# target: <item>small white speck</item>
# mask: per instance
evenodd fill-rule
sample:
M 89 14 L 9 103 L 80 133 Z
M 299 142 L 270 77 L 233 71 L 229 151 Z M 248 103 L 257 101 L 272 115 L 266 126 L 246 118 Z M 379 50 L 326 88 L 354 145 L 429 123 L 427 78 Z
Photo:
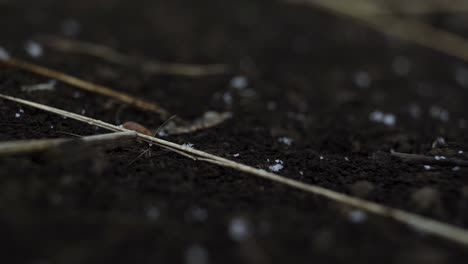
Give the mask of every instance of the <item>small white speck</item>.
M 249 226 L 248 222 L 244 218 L 238 217 L 231 219 L 229 226 L 229 234 L 232 240 L 237 241 L 241 241 L 248 237 L 249 235 Z
M 384 113 L 380 111 L 374 111 L 369 115 L 369 119 L 372 121 L 377 122 L 382 122 L 384 117 Z
M 236 158 L 240 156 L 240 154 L 239 153 L 235 153 L 234 155 L 233 153 L 233 157 L 237 157 Z
M 19 113 L 15 113 L 15 117 L 18 118 L 21 116 Z
M 354 82 L 358 87 L 362 88 L 366 88 L 370 86 L 372 81 L 370 76 L 368 72 L 362 71 L 358 72 L 354 75 Z
M 415 104 L 411 104 L 409 107 L 409 112 L 412 118 L 416 119 L 420 118 L 421 114 L 421 107 L 420 109 L 419 105 Z
M 438 106 L 431 106 L 431 108 L 429 110 L 430 115 L 435 119 L 438 119 L 444 122 L 446 122 L 448 121 L 450 117 L 449 112 L 445 109 Z
M 378 123 L 382 123 L 387 126 L 394 126 L 396 123 L 396 116 L 393 114 L 388 113 L 384 113 L 380 111 L 377 110 L 370 113 L 369 118 L 372 121 Z
M 42 56 L 43 54 L 43 48 L 41 44 L 37 42 L 33 41 L 28 41 L 25 45 L 26 52 L 32 57 L 34 58 L 38 58 Z
M 349 161 L 349 158 L 348 157 L 344 157 L 345 161 Z
M 82 114 L 80 115 L 85 115 L 86 114 L 86 110 L 84 109 L 82 109 L 80 113 Z
M 353 223 L 360 223 L 364 222 L 367 218 L 367 214 L 364 212 L 360 210 L 354 210 L 350 212 L 348 216 L 350 221 Z
M 193 148 L 194 144 L 190 143 L 185 143 L 181 146 L 183 147 L 188 148 Z
M 430 170 L 433 168 L 429 165 L 424 165 L 424 169 L 426 170 Z
M 299 173 L 302 177 L 304 175 L 303 171 L 299 171 Z
M 163 131 L 165 130 L 161 130 L 158 132 L 158 136 L 161 137 L 167 137 L 168 136 L 167 132 Z
M 147 207 L 146 214 L 147 218 L 151 220 L 153 220 L 153 221 L 158 219 L 160 215 L 160 212 L 158 208 L 153 206 L 152 206 L 148 208 Z
M 4 48 L 0 46 L 0 60 L 8 60 L 10 57 L 9 53 Z
M 235 76 L 235 77 L 231 79 L 230 84 L 231 87 L 235 89 L 242 90 L 246 88 L 247 88 L 248 84 L 248 79 L 244 76 Z
M 434 159 L 439 161 L 442 160 L 446 160 L 446 157 L 444 156 L 437 156 L 437 154 L 434 158 Z
M 19 111 L 20 113 L 24 113 L 24 110 L 20 108 Z
M 50 125 L 50 129 L 54 129 L 54 126 L 52 125 Z
M 269 166 L 269 170 L 274 172 L 278 172 L 282 170 L 285 167 L 281 164 L 276 164 Z
M 56 81 L 54 80 L 50 80 L 49 82 L 45 83 L 36 84 L 32 85 L 24 85 L 21 87 L 22 91 L 29 92 L 27 93 L 38 91 L 51 91 L 55 90 Z
M 322 156 L 320 156 L 320 160 L 323 160 L 325 158 Z
M 408 75 L 411 69 L 411 63 L 408 58 L 402 56 L 398 56 L 393 60 L 392 67 L 394 73 L 399 76 L 403 76 Z
M 73 37 L 77 36 L 80 32 L 81 28 L 81 25 L 75 20 L 71 19 L 66 19 L 68 20 L 63 21 L 61 27 L 62 33 L 66 36 Z
M 187 248 L 186 252 L 185 253 L 185 264 L 208 264 L 209 262 L 209 258 L 208 253 L 206 249 L 200 245 L 196 244 L 194 244 Z
M 386 114 L 383 119 L 383 124 L 387 125 L 388 126 L 394 126 L 396 122 L 396 118 L 395 115 L 391 114 Z
M 224 101 L 226 105 L 232 105 L 233 99 L 232 95 L 228 92 L 225 92 L 223 95 L 223 101 Z
M 452 171 L 459 171 L 460 169 L 460 167 L 458 166 L 456 166 L 452 168 Z
M 282 143 L 288 146 L 290 146 L 293 142 L 293 140 L 291 138 L 287 137 L 282 137 L 278 139 L 278 142 Z
M 432 149 L 446 146 L 446 142 L 444 138 L 443 137 L 439 137 L 437 138 L 436 139 L 432 144 Z
M 459 150 L 458 153 L 459 154 L 464 154 L 464 151 L 463 150 Z

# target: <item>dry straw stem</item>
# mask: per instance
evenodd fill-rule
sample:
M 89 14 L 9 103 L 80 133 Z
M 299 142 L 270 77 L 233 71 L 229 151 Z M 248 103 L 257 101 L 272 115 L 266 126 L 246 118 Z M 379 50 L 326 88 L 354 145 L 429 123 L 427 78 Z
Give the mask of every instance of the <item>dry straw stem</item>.
M 136 139 L 136 132 L 131 131 L 125 132 L 117 132 L 105 134 L 89 136 L 82 137 L 78 139 L 69 139 L 65 138 L 51 139 L 25 140 L 12 141 L 4 142 L 0 142 L 0 156 L 4 156 L 21 154 L 39 152 L 62 145 L 62 144 L 73 141 L 82 143 L 95 145 L 96 144 L 102 144 L 112 142 L 112 143 L 121 142 L 127 139 Z
M 392 15 L 394 14 L 416 16 L 420 15 L 439 14 L 461 14 L 468 11 L 468 2 L 465 0 L 410 0 L 412 1 L 404 0 L 394 0 L 390 1 L 386 0 L 353 0 L 352 5 L 348 7 L 360 15 L 371 16 Z M 325 0 L 331 4 L 342 4 L 351 5 L 344 0 Z
M 119 53 L 113 49 L 102 45 L 88 42 L 73 40 L 57 36 L 50 35 L 46 35 L 39 38 L 43 44 L 51 48 L 64 52 L 88 55 L 105 60 L 112 63 L 124 66 L 128 66 L 138 68 L 145 73 L 150 74 L 158 74 L 179 75 L 189 77 L 201 77 L 209 75 L 226 74 L 229 69 L 227 65 L 221 64 L 202 65 L 192 64 L 170 63 L 146 60 L 140 58 Z
M 225 167 L 229 168 L 285 185 L 310 193 L 321 196 L 339 203 L 358 208 L 383 217 L 387 217 L 396 221 L 433 235 L 462 245 L 468 248 L 468 231 L 458 227 L 420 216 L 401 210 L 392 208 L 369 201 L 353 197 L 317 186 L 305 183 L 249 166 L 217 156 L 201 151 L 161 139 L 137 133 L 137 137 L 144 140 L 164 148 L 199 161 L 203 161 Z M 73 119 L 113 131 L 128 131 L 128 130 L 105 122 L 55 108 L 25 100 L 0 94 L 0 98 L 12 101 Z
M 442 53 L 452 56 L 461 60 L 468 61 L 468 41 L 462 37 L 452 33 L 434 27 L 412 18 L 401 18 L 393 16 L 373 16 L 363 15 L 364 12 L 373 12 L 384 11 L 380 7 L 368 1 L 357 0 L 351 4 L 346 1 L 326 0 L 283 0 L 287 3 L 302 4 L 310 5 L 330 11 L 335 14 L 341 16 L 348 17 L 363 23 L 377 31 L 385 33 L 391 36 L 399 38 Z
M 172 116 L 170 113 L 160 106 L 154 103 L 143 100 L 132 96 L 122 92 L 117 91 L 107 87 L 91 83 L 73 76 L 54 70 L 41 66 L 21 60 L 21 59 L 11 57 L 5 60 L 0 60 L 0 63 L 19 68 L 23 70 L 64 82 L 68 84 L 87 91 L 106 96 L 114 99 L 126 104 L 131 105 L 142 110 L 153 112 L 159 114 L 160 118 L 164 120 Z M 174 121 L 181 123 L 186 123 L 180 118 Z
M 454 166 L 468 166 L 468 161 L 465 160 L 448 158 L 442 159 L 436 159 L 435 157 L 415 154 L 402 153 L 398 152 L 391 152 L 391 155 L 409 163 L 422 164 L 428 164 Z
M 177 116 L 170 118 L 174 116 L 157 104 L 140 99 L 104 86 L 94 84 L 70 75 L 41 66 L 16 58 L 10 58 L 6 60 L 0 60 L 0 63 L 15 67 L 43 76 L 58 80 L 81 89 L 109 97 L 126 104 L 131 105 L 142 110 L 157 113 L 163 121 L 164 120 L 170 119 L 175 122 L 170 126 L 171 130 L 166 132 L 170 134 L 183 134 L 190 133 L 205 129 L 211 128 L 219 125 L 230 118 L 231 118 L 231 114 L 228 112 L 221 113 L 215 112 L 206 112 L 204 116 L 191 122 L 185 120 Z M 52 84 L 42 84 L 42 88 L 46 85 L 53 86 Z

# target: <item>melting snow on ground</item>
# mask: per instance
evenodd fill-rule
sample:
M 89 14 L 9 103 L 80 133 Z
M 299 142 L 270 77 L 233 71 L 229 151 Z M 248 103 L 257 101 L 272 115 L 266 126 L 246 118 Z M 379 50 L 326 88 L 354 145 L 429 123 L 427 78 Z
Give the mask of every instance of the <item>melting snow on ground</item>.
M 236 217 L 231 220 L 229 224 L 229 229 L 228 231 L 230 236 L 232 240 L 237 241 L 241 241 L 248 237 L 249 234 L 248 221 L 241 217 Z
M 362 88 L 366 88 L 370 86 L 372 81 L 370 76 L 368 72 L 362 71 L 358 71 L 354 76 L 354 82 L 358 87 Z
M 8 60 L 10 57 L 9 53 L 4 48 L 0 46 L 0 60 Z
M 293 140 L 291 138 L 287 137 L 282 137 L 278 139 L 278 142 L 282 143 L 289 146 L 293 143 Z
M 430 115 L 435 119 L 438 119 L 444 122 L 446 122 L 449 120 L 450 116 L 448 110 L 445 109 L 438 106 L 432 106 L 429 110 Z
M 381 123 L 387 126 L 394 126 L 396 123 L 396 117 L 394 114 L 388 113 L 384 113 L 380 111 L 376 110 L 377 111 L 373 111 L 369 116 L 369 119 L 374 122 L 379 123 Z
M 232 78 L 230 82 L 230 86 L 235 89 L 242 90 L 246 88 L 247 88 L 248 84 L 248 79 L 244 76 L 236 76 Z
M 33 57 L 34 58 L 38 58 L 42 56 L 43 54 L 43 48 L 41 44 L 35 41 L 28 41 L 25 45 L 25 49 L 29 56 Z
M 183 146 L 181 147 L 189 148 L 193 148 L 194 144 L 190 143 L 185 143 L 181 145 Z
M 360 210 L 354 210 L 350 212 L 348 216 L 350 221 L 353 223 L 360 223 L 364 222 L 367 218 L 367 214 L 364 212 Z
M 411 104 L 408 109 L 410 114 L 412 118 L 416 119 L 420 118 L 422 113 L 420 112 L 422 112 L 420 106 L 416 104 Z
M 284 168 L 283 161 L 278 159 L 276 161 L 275 159 L 275 164 L 270 166 L 269 165 L 269 170 L 273 172 L 277 172 L 281 171 Z

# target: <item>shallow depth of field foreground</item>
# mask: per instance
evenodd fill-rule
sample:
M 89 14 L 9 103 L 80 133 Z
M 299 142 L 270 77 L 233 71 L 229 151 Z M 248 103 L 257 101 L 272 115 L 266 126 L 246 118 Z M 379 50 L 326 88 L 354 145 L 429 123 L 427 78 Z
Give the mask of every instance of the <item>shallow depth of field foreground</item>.
M 406 263 L 437 264 L 468 263 L 468 1 L 417 0 L 286 0 L 194 1 L 172 0 L 0 0 L 0 237 L 0 263 L 172 263 L 195 264 L 235 263 L 259 264 L 280 263 Z

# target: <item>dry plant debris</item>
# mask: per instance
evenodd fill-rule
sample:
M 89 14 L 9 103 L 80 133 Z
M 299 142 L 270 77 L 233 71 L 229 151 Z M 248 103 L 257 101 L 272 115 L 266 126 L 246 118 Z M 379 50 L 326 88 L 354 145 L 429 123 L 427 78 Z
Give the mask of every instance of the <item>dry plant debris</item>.
M 436 13 L 462 13 L 468 11 L 468 2 L 461 0 L 443 1 L 445 0 L 414 0 L 410 1 L 402 0 L 394 0 L 390 1 L 384 0 L 355 0 L 350 7 L 361 15 L 370 16 L 376 16 L 398 14 L 409 15 L 413 16 L 416 15 L 424 15 Z M 336 5 L 344 4 L 342 0 L 327 0 L 328 3 Z
M 300 190 L 326 198 L 341 204 L 357 208 L 380 216 L 389 218 L 430 234 L 459 244 L 468 247 L 468 231 L 458 227 L 401 210 L 389 207 L 373 202 L 353 197 L 318 186 L 305 183 L 249 166 L 236 162 L 189 147 L 146 135 L 137 133 L 138 138 L 152 143 L 162 148 L 169 150 L 198 161 L 202 161 L 213 164 L 232 169 L 294 188 Z M 98 120 L 26 100 L 0 94 L 0 98 L 46 111 L 70 118 L 78 121 L 93 125 L 113 131 L 130 131 L 122 127 L 117 126 Z
M 21 88 L 22 91 L 30 93 L 32 92 L 41 91 L 54 91 L 55 89 L 56 81 L 54 80 L 52 80 L 46 83 L 43 83 L 31 85 L 23 85 Z
M 451 158 L 447 158 L 443 156 L 429 156 L 414 154 L 403 153 L 397 152 L 391 152 L 391 155 L 409 163 L 424 164 L 444 165 L 453 166 L 468 166 L 468 161 L 459 159 Z
M 232 112 L 223 112 L 221 113 L 213 111 L 209 111 L 204 113 L 202 117 L 195 120 L 189 124 L 185 126 L 179 126 L 174 123 L 169 123 L 162 131 L 167 134 L 172 135 L 192 133 L 197 131 L 211 128 L 217 126 L 221 124 L 232 117 Z
M 102 45 L 93 43 L 69 39 L 58 36 L 47 35 L 39 38 L 44 45 L 63 52 L 87 55 L 102 59 L 115 64 L 129 67 L 138 68 L 143 72 L 147 74 L 160 74 L 177 75 L 189 77 L 200 77 L 212 75 L 225 74 L 229 72 L 229 67 L 224 64 L 201 65 L 195 64 L 190 64 L 172 63 L 153 61 L 127 55 L 120 53 L 113 49 Z
M 117 91 L 108 87 L 97 85 L 67 74 L 15 58 L 11 57 L 2 61 L 0 58 L 0 63 L 19 68 L 23 70 L 54 79 L 84 90 L 109 97 L 142 110 L 157 113 L 162 120 L 166 120 L 171 119 L 172 125 L 168 126 L 166 134 L 181 134 L 190 133 L 209 128 L 219 125 L 233 116 L 230 112 L 224 112 L 220 113 L 213 111 L 206 112 L 202 117 L 190 122 L 174 115 L 155 103 L 140 99 L 125 93 Z M 49 90 L 55 88 L 55 81 L 48 82 L 50 83 L 22 87 L 23 90 L 30 92 L 40 90 Z
M 142 110 L 158 113 L 161 119 L 166 119 L 172 116 L 169 112 L 160 106 L 152 102 L 149 102 L 132 96 L 125 93 L 114 90 L 108 87 L 103 86 L 91 83 L 73 76 L 64 73 L 31 63 L 15 58 L 11 57 L 6 60 L 0 60 L 0 63 L 18 68 L 23 70 L 54 79 L 84 90 L 109 97 L 126 104 L 131 105 Z
M 414 43 L 419 45 L 448 55 L 468 62 L 468 41 L 464 38 L 453 33 L 439 29 L 413 18 L 405 18 L 389 15 L 383 16 L 367 15 L 365 13 L 386 12 L 382 7 L 372 2 L 359 0 L 350 4 L 343 1 L 315 0 L 283 0 L 287 3 L 292 4 L 302 4 L 309 5 L 330 11 L 336 15 L 346 17 L 361 22 L 375 30 L 406 41 Z
M 136 131 L 136 132 L 150 136 L 154 135 L 153 134 L 149 129 L 142 125 L 136 122 L 131 121 L 127 121 L 122 124 L 122 127 L 126 129 Z
M 105 143 L 112 142 L 116 143 L 121 142 L 126 139 L 136 139 L 136 133 L 131 131 L 127 131 L 125 132 L 116 132 L 112 133 L 81 137 L 77 139 L 70 139 L 66 138 L 52 139 L 26 140 L 12 141 L 4 142 L 0 142 L 0 156 L 4 156 L 36 152 L 40 152 L 51 148 L 59 146 L 64 143 L 72 141 L 75 141 L 87 144 L 101 144 Z

